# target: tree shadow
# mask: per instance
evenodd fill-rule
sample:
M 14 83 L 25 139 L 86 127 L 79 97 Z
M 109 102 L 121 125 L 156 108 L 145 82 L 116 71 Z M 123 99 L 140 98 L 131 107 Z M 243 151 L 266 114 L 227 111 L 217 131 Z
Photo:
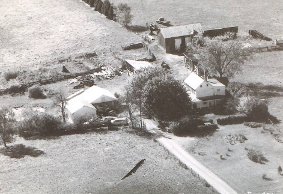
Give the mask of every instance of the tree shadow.
M 22 158 L 26 156 L 37 157 L 43 154 L 44 154 L 44 152 L 40 150 L 36 149 L 38 148 L 26 146 L 22 144 L 15 144 L 17 145 L 13 145 L 6 148 L 2 148 L 0 149 L 0 153 L 1 153 L 6 156 L 10 156 L 8 157 L 13 158 L 19 159 Z
M 269 98 L 283 96 L 283 87 L 276 85 L 265 85 L 261 83 L 250 83 L 245 85 L 248 91 L 252 93 L 254 95 L 258 96 L 262 98 Z

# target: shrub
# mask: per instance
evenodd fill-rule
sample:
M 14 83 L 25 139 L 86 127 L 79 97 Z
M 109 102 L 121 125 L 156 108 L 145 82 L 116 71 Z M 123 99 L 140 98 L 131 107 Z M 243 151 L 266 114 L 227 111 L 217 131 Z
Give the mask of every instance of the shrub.
M 39 114 L 34 114 L 20 123 L 19 126 L 19 135 L 27 139 L 33 137 L 46 137 L 60 134 L 60 128 L 62 124 L 60 120 L 57 118 L 53 116 L 46 113 L 41 113 Z
M 26 156 L 38 157 L 39 156 L 43 154 L 44 154 L 44 152 L 33 147 L 26 146 L 22 144 L 16 144 L 18 145 L 8 146 L 10 147 L 0 149 L 0 153 L 1 153 L 6 156 L 8 156 L 12 158 L 22 158 Z
M 245 123 L 243 122 L 247 121 L 247 116 L 245 115 L 231 115 L 233 116 L 224 117 L 226 118 L 221 118 L 217 119 L 217 123 L 221 125 L 225 125 L 238 124 Z
M 241 112 L 246 114 L 248 118 L 252 121 L 256 121 L 263 122 L 267 121 L 270 115 L 268 110 L 268 106 L 266 101 L 259 99 L 258 98 L 249 96 L 246 96 L 241 98 L 239 103 L 238 110 Z
M 252 149 L 248 149 L 248 153 L 247 155 L 250 160 L 256 163 L 264 164 L 269 161 L 267 160 L 269 159 L 266 159 L 264 155 L 260 152 Z
M 18 72 L 6 72 L 5 74 L 4 72 L 4 77 L 6 81 L 10 81 L 9 80 L 17 78 L 18 74 Z
M 15 85 L 11 86 L 11 87 L 7 89 L 7 93 L 12 94 L 10 95 L 20 94 L 24 94 L 27 88 L 25 85 Z
M 29 97 L 32 98 L 38 99 L 42 99 L 46 98 L 45 94 L 44 94 L 42 89 L 40 89 L 42 88 L 38 86 L 34 86 L 28 89 Z
M 172 131 L 174 135 L 179 136 L 185 136 L 190 135 L 194 136 L 201 132 L 198 129 L 198 125 L 203 125 L 203 123 L 202 121 L 198 119 L 194 119 L 189 117 L 185 117 L 176 122 L 171 123 L 170 128 L 172 128 Z

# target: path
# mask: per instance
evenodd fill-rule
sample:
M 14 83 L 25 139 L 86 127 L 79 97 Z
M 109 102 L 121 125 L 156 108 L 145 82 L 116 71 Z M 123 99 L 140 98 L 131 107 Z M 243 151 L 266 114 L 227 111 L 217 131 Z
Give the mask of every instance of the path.
M 157 139 L 157 141 L 165 147 L 168 151 L 174 155 L 184 164 L 191 169 L 201 177 L 218 192 L 222 194 L 234 194 L 238 193 L 234 190 L 226 183 L 212 172 L 204 166 L 199 162 L 179 145 L 172 140 L 162 137 Z

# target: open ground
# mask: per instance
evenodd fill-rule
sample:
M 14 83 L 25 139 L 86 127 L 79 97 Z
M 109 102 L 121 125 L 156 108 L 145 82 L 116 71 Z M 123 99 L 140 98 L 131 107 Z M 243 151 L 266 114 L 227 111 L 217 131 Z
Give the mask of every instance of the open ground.
M 127 194 L 142 193 L 177 193 L 214 193 L 211 188 L 206 187 L 204 182 L 192 175 L 190 171 L 185 169 L 163 148 L 157 143 L 151 140 L 133 134 L 127 133 L 127 130 L 112 132 L 105 134 L 93 133 L 78 135 L 65 136 L 58 139 L 25 141 L 20 139 L 16 143 L 23 143 L 27 145 L 34 146 L 46 153 L 38 158 L 27 157 L 20 159 L 11 159 L 5 156 L 0 155 L 1 177 L 0 175 L 1 188 L 0 193 L 101 193 L 105 194 L 112 193 L 123 193 Z M 121 181 L 121 180 L 141 159 L 146 159 L 142 167 L 139 168 L 135 174 Z

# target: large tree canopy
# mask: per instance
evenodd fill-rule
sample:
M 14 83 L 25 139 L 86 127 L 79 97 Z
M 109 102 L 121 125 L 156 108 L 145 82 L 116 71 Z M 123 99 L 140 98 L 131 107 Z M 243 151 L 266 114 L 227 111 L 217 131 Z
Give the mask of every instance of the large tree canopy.
M 144 101 L 146 113 L 160 120 L 167 121 L 175 121 L 189 114 L 191 109 L 191 102 L 186 90 L 181 83 L 171 77 L 161 78 L 163 77 L 156 77 L 148 81 L 145 87 L 144 98 L 146 100 Z
M 207 39 L 204 47 L 197 48 L 197 52 L 199 55 L 199 62 L 210 71 L 210 74 L 221 78 L 224 77 L 233 77 L 234 75 L 242 70 L 242 64 L 247 60 L 248 60 L 251 53 L 250 49 L 244 47 L 240 42 L 236 40 L 232 40 L 224 41 L 219 38 L 217 39 Z

